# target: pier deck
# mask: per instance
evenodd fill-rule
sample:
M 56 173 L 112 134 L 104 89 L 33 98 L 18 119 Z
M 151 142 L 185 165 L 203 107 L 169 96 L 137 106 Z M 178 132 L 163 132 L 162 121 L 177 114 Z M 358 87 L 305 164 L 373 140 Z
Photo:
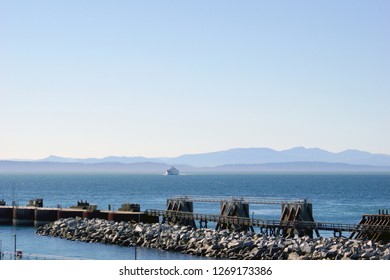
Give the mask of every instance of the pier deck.
M 356 224 L 347 224 L 323 222 L 293 221 L 267 220 L 255 218 L 254 219 L 234 216 L 227 216 L 211 214 L 164 210 L 152 209 L 148 209 L 144 212 L 151 216 L 155 216 L 169 218 L 175 217 L 176 218 L 196 220 L 202 222 L 212 222 L 234 224 L 242 226 L 257 227 L 264 229 L 264 228 L 283 231 L 283 230 L 293 228 L 297 229 L 302 228 L 310 228 L 314 230 L 332 231 L 340 233 L 343 232 L 362 232 L 385 233 L 390 233 L 390 225 L 378 225 Z
M 231 202 L 231 201 L 244 203 L 247 204 L 287 204 L 304 203 L 307 201 L 304 199 L 287 199 L 281 198 L 259 197 L 252 197 L 230 196 L 190 196 L 184 195 L 186 196 L 176 196 L 168 198 L 168 200 L 180 200 L 190 202 Z
M 39 225 L 48 223 L 63 218 L 81 217 L 82 218 L 98 218 L 115 221 L 129 221 L 149 223 L 153 223 L 158 222 L 158 218 L 155 216 L 151 216 L 139 211 L 135 212 L 127 211 L 92 210 L 76 208 L 51 208 L 43 207 L 21 206 L 16 207 L 14 206 L 0 206 L 0 224 L 27 225 Z

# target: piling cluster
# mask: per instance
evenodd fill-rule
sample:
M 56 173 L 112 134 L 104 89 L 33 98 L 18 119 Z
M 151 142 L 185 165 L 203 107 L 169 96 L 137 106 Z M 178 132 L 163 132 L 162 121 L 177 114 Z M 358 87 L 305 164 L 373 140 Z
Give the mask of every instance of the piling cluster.
M 117 222 L 100 219 L 84 219 L 76 218 L 61 219 L 49 224 L 37 228 L 37 234 L 53 236 L 76 241 L 95 242 L 125 246 L 140 246 L 215 258 L 252 260 L 250 259 L 275 260 L 298 259 L 310 260 L 327 259 L 337 260 L 342 259 L 365 259 L 376 260 L 383 259 L 390 260 L 390 244 L 382 244 L 369 241 L 351 240 L 343 237 L 325 238 L 315 238 L 303 237 L 289 238 L 269 236 L 251 232 L 234 232 L 226 230 L 196 229 L 186 226 L 159 224 L 139 224 L 131 222 Z

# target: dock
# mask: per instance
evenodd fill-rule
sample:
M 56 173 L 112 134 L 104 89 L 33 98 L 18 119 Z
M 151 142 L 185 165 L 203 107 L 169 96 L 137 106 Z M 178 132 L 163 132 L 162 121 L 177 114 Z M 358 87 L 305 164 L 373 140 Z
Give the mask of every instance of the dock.
M 71 218 L 78 217 L 91 219 L 96 218 L 119 222 L 122 221 L 132 221 L 138 223 L 158 223 L 158 217 L 149 215 L 140 211 L 139 206 L 132 204 L 125 203 L 117 211 L 105 210 L 98 210 L 96 205 L 91 205 L 87 202 L 79 201 L 76 206 L 72 206 L 68 208 L 56 207 L 58 208 L 51 208 L 43 207 L 43 202 L 40 198 L 40 203 L 36 203 L 37 200 L 31 200 L 27 206 L 14 206 L 0 205 L 0 224 L 4 225 L 25 226 L 38 226 L 52 222 L 62 218 Z M 134 207 L 133 208 L 129 207 L 129 205 Z
M 283 235 L 283 231 L 290 229 L 311 228 L 314 230 L 332 231 L 337 233 L 346 232 L 357 232 L 361 233 L 365 231 L 370 231 L 375 233 L 390 232 L 390 225 L 378 225 L 356 224 L 348 224 L 324 222 L 287 221 L 273 220 L 267 220 L 255 218 L 249 218 L 230 216 L 225 216 L 213 214 L 208 214 L 188 212 L 173 211 L 167 210 L 148 209 L 144 212 L 151 216 L 155 216 L 168 218 L 176 217 L 182 219 L 191 219 L 199 221 L 200 227 L 208 222 L 212 222 L 236 225 L 244 227 L 256 227 L 260 228 L 260 232 L 267 234 Z
M 349 233 L 351 238 L 370 240 L 377 241 L 390 242 L 390 216 L 387 210 L 379 210 L 379 214 L 364 214 L 361 221 L 357 224 L 347 224 L 327 222 L 318 222 L 314 221 L 312 210 L 312 203 L 304 199 L 277 199 L 265 197 L 225 197 L 176 196 L 167 199 L 167 207 L 165 210 L 153 209 L 148 209 L 144 212 L 151 216 L 161 217 L 163 223 L 189 225 L 196 228 L 196 221 L 199 221 L 199 227 L 207 227 L 208 223 L 212 222 L 216 223 L 216 229 L 245 230 L 249 230 L 254 231 L 254 228 L 259 228 L 260 232 L 264 234 L 277 236 L 279 235 L 287 237 L 307 235 L 313 237 L 314 233 L 319 237 L 321 231 L 332 231 L 335 236 L 342 236 L 343 233 Z M 281 206 L 281 213 L 280 220 L 269 220 L 249 217 L 249 204 L 275 204 Z M 220 204 L 220 214 L 211 214 L 197 213 L 193 212 L 193 202 L 207 202 Z

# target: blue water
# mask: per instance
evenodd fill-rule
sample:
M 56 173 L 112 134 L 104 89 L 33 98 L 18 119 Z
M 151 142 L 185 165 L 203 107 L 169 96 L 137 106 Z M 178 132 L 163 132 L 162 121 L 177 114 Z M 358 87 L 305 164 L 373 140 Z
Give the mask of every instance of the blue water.
M 74 205 L 81 199 L 98 205 L 98 209 L 108 209 L 109 203 L 114 210 L 127 202 L 141 204 L 141 210 L 150 209 L 165 209 L 167 197 L 177 195 L 228 196 L 239 196 L 307 199 L 312 202 L 314 219 L 320 222 L 358 223 L 362 214 L 377 213 L 379 209 L 390 209 L 390 175 L 382 174 L 343 175 L 339 174 L 313 175 L 290 175 L 261 174 L 245 175 L 196 175 L 176 176 L 142 175 L 68 174 L 54 175 L 41 174 L 39 175 L 0 175 L 0 195 L 9 205 L 13 200 L 19 205 L 26 205 L 29 199 L 43 198 L 45 207 L 55 206 L 59 204 L 63 207 Z M 36 236 L 34 228 L 17 228 L 6 226 L 0 226 L 0 238 L 3 250 L 13 250 L 13 234 L 17 233 L 18 248 L 33 254 L 57 255 L 73 258 L 102 259 L 134 259 L 134 248 L 126 248 L 97 244 L 88 244 L 49 237 Z M 260 205 L 250 205 L 250 212 L 253 217 L 268 219 L 279 219 L 281 211 L 280 206 Z M 138 248 L 138 259 L 181 259 L 194 257 L 142 248 Z M 215 203 L 194 203 L 194 212 L 219 213 L 219 205 Z

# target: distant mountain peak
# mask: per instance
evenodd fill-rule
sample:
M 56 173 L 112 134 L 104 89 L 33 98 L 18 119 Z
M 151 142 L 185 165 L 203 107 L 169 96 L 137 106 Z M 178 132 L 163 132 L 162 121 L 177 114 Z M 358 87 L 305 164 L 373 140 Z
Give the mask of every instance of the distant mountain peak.
M 63 157 L 52 155 L 49 156 L 43 159 L 37 161 L 57 162 L 75 162 L 75 159 Z
M 302 146 L 296 146 L 298 147 L 294 147 L 286 150 L 287 151 L 298 151 L 307 150 L 307 148 Z
M 269 148 L 263 147 L 233 148 L 227 150 L 195 154 L 185 154 L 177 157 L 167 158 L 148 158 L 140 156 L 135 157 L 117 156 L 109 156 L 102 158 L 93 158 L 81 159 L 69 158 L 53 155 L 39 161 L 43 161 L 61 163 L 68 163 L 72 162 L 77 163 L 139 163 L 144 162 L 161 163 L 171 165 L 183 164 L 198 167 L 210 167 L 222 165 L 237 164 L 257 164 L 299 162 L 314 162 L 337 163 L 380 166 L 390 166 L 390 155 L 380 154 L 375 154 L 354 149 L 350 149 L 336 153 L 327 151 L 316 147 L 312 148 L 307 148 L 302 146 L 299 146 L 288 149 L 279 151 Z

